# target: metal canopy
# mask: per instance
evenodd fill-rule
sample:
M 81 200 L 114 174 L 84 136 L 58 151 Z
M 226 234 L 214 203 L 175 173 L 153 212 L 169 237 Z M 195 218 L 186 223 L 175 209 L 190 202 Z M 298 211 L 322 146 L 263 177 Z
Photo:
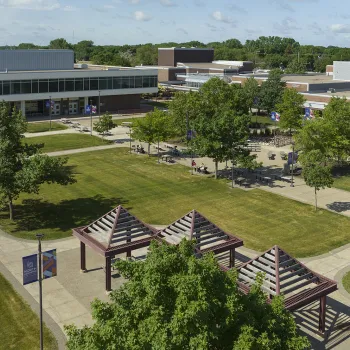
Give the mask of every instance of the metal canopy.
M 283 294 L 285 298 L 285 307 L 289 310 L 294 310 L 311 302 L 329 294 L 337 289 L 337 283 L 312 271 L 277 246 L 274 247 L 243 265 L 238 270 L 238 283 L 240 288 L 244 293 L 248 293 L 250 288 L 255 282 L 258 272 L 264 273 L 264 279 L 262 289 L 272 298 L 273 296 Z
M 143 247 L 148 246 L 158 230 L 144 223 L 129 213 L 126 209 L 121 206 L 118 206 L 89 225 L 84 227 L 73 229 L 73 234 L 84 243 L 105 256 L 111 256 Z
M 182 217 L 159 232 L 157 236 L 163 241 L 165 241 L 170 244 L 176 245 L 180 243 L 182 239 L 195 240 L 195 248 L 198 253 L 202 254 L 210 251 L 216 254 L 233 249 L 234 249 L 243 245 L 243 241 L 240 239 L 230 234 L 225 232 L 194 209 L 192 211 Z

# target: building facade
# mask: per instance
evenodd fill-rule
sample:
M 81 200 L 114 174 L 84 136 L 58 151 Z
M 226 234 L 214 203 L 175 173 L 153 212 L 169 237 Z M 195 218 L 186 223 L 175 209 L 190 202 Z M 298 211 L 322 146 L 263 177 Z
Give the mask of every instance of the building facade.
M 51 111 L 52 115 L 67 115 L 84 114 L 85 106 L 89 104 L 100 105 L 100 112 L 108 111 L 112 112 L 120 110 L 140 108 L 140 95 L 146 93 L 154 93 L 158 92 L 157 83 L 157 69 L 107 67 L 78 65 L 74 69 L 74 57 L 71 55 L 70 69 L 61 69 L 62 66 L 67 66 L 67 58 L 69 54 L 61 56 L 56 60 L 51 60 L 52 54 L 51 50 L 27 50 L 31 51 L 38 51 L 42 61 L 48 60 L 51 64 L 50 69 L 42 70 L 37 67 L 30 69 L 32 65 L 29 61 L 27 70 L 17 70 L 12 65 L 13 70 L 6 69 L 0 72 L 0 99 L 10 102 L 19 109 L 27 116 L 47 116 Z M 20 62 L 19 67 L 23 68 L 22 56 L 16 60 Z M 21 56 L 23 52 L 18 51 L 17 55 Z M 33 52 L 34 57 L 38 52 Z

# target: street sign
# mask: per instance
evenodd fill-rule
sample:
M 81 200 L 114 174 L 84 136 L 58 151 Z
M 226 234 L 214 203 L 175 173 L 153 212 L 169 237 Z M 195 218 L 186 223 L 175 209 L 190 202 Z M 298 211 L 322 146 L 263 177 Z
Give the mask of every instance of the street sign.
M 57 275 L 57 260 L 56 249 L 48 251 L 42 253 L 43 255 L 43 279 L 45 279 L 53 277 Z
M 22 257 L 23 269 L 23 285 L 26 285 L 38 281 L 38 259 L 37 254 L 36 254 L 28 256 Z

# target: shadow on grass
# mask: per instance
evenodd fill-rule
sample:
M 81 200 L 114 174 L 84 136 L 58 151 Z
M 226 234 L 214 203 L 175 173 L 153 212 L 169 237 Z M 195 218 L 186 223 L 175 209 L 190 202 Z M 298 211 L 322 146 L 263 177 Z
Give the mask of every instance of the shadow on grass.
M 100 195 L 89 198 L 79 198 L 71 200 L 64 200 L 57 204 L 39 199 L 24 199 L 21 205 L 15 205 L 14 212 L 15 225 L 11 231 L 14 233 L 22 231 L 30 231 L 42 229 L 58 229 L 64 231 L 77 227 L 87 225 L 100 217 L 115 207 L 121 204 L 125 206 L 128 201 L 121 198 L 106 198 Z M 0 212 L 0 219 L 4 220 L 8 219 L 8 212 Z M 133 208 L 125 207 L 128 211 Z

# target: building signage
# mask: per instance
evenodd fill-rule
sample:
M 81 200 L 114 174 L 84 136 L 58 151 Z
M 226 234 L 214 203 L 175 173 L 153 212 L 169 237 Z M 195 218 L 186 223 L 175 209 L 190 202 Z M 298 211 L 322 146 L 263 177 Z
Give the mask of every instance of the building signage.
M 35 255 L 26 256 L 22 258 L 23 268 L 23 285 L 29 284 L 38 281 L 38 263 L 37 254 L 33 254 Z
M 57 275 L 57 260 L 56 249 L 45 252 L 43 252 L 43 279 L 45 279 L 53 277 Z

